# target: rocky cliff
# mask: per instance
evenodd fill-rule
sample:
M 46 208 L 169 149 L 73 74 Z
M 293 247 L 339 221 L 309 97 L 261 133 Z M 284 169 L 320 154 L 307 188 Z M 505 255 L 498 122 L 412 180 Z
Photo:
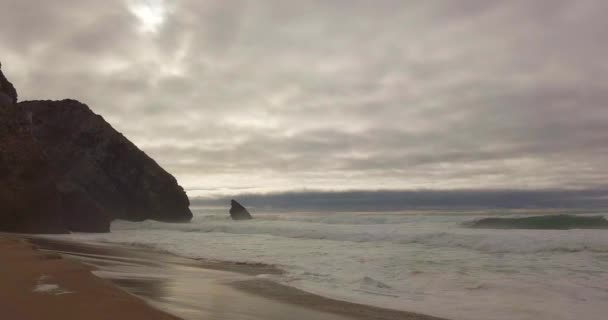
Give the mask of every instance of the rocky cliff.
M 192 217 L 187 196 L 174 178 L 88 107 L 75 100 L 17 102 L 17 94 L 13 87 L 0 71 L 0 231 L 47 233 L 74 231 L 91 232 L 107 232 L 112 219 L 122 219 L 138 221 L 149 219 L 170 222 L 188 222 Z
M 33 134 L 43 147 L 52 166 L 59 176 L 59 186 L 61 190 L 76 190 L 87 195 L 114 218 L 138 221 L 148 219 L 164 221 L 189 221 L 192 217 L 189 207 L 189 201 L 184 191 L 178 184 L 175 178 L 164 170 L 154 161 L 121 134 L 112 128 L 101 116 L 97 115 L 86 105 L 74 100 L 61 101 L 31 101 L 18 103 L 20 107 L 31 116 Z
M 0 69 L 0 231 L 7 231 L 29 233 L 60 233 L 67 232 L 63 219 L 60 194 L 55 183 L 56 178 L 50 167 L 42 150 L 31 134 L 25 118 L 16 105 L 16 94 L 12 85 L 4 76 Z
M 0 62 L 0 92 L 4 94 L 5 94 L 4 99 L 8 98 L 8 103 L 12 104 L 16 104 L 17 102 L 17 94 L 16 90 L 12 84 L 8 80 L 4 75 L 1 70 L 2 66 Z

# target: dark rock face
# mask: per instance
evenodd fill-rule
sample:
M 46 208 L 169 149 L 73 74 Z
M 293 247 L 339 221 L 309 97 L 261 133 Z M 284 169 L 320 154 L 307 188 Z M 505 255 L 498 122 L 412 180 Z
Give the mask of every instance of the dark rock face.
M 16 104 L 17 102 L 17 98 L 18 98 L 16 90 L 12 84 L 7 79 L 4 75 L 1 70 L 0 70 L 0 92 L 4 93 L 9 99 L 10 104 Z M 1 62 L 0 64 L 0 69 L 1 69 Z
M 232 219 L 235 220 L 247 220 L 252 219 L 252 217 L 246 208 L 241 205 L 241 204 L 234 200 L 231 200 L 231 205 L 230 212 L 229 210 Z
M 16 94 L 13 87 L 0 72 L 0 231 L 28 233 L 63 233 L 68 232 L 63 223 L 60 194 L 55 183 L 55 177 L 40 146 L 32 136 L 26 119 L 15 104 Z
M 468 226 L 475 228 L 506 229 L 535 229 L 558 230 L 581 229 L 608 229 L 608 221 L 602 216 L 585 216 L 563 215 L 546 215 L 542 216 L 525 217 L 509 218 L 485 218 L 473 222 Z
M 189 209 L 189 202 L 183 189 L 177 184 L 176 180 L 85 105 L 73 100 L 24 102 L 17 104 L 17 92 L 0 69 L 0 231 L 30 233 L 66 233 L 70 231 L 89 232 L 109 232 L 111 221 L 116 218 L 132 220 L 189 221 L 193 215 Z
M 77 232 L 110 232 L 110 226 L 112 219 L 108 212 L 96 202 L 87 195 L 83 190 L 78 189 L 60 190 L 62 203 L 63 215 L 63 219 L 67 229 Z
M 158 164 L 113 128 L 100 116 L 92 112 L 89 107 L 75 100 L 35 101 L 22 102 L 18 104 L 32 118 L 32 134 L 40 143 L 59 179 L 58 183 L 61 190 L 78 190 L 78 194 L 84 195 L 86 199 L 71 203 L 76 207 L 91 208 L 91 217 L 104 212 L 110 217 L 135 221 L 150 219 L 169 222 L 188 222 L 192 217 L 187 196 L 174 177 L 161 168 Z M 79 226 L 89 229 L 86 224 Z

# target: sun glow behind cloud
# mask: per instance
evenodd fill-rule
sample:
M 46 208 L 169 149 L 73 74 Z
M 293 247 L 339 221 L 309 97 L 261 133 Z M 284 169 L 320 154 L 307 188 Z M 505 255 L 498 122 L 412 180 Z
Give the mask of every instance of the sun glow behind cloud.
M 141 32 L 148 33 L 157 33 L 158 31 L 165 21 L 168 11 L 164 0 L 132 0 L 128 2 L 128 7 L 131 13 L 138 19 L 140 24 L 139 27 Z
M 589 188 L 605 186 L 608 179 L 608 111 L 608 83 L 602 57 L 608 53 L 608 43 L 600 40 L 608 23 L 601 14 L 608 9 L 608 2 L 599 0 L 563 1 L 506 1 L 462 0 L 455 4 L 431 1 L 337 1 L 107 0 L 56 0 L 50 8 L 32 0 L 11 1 L 11 10 L 0 10 L 0 49 L 3 66 L 24 100 L 42 97 L 53 99 L 74 98 L 86 103 L 166 169 L 194 196 L 213 193 L 264 192 L 307 189 L 526 188 Z

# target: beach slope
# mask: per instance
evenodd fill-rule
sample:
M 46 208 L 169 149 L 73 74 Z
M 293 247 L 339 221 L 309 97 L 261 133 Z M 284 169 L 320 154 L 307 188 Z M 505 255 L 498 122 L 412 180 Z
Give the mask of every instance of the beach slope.
M 35 320 L 44 319 L 79 320 L 83 319 L 94 320 L 120 319 L 139 320 L 178 320 L 178 318 L 153 308 L 140 299 L 121 290 L 107 281 L 93 275 L 87 267 L 75 261 L 63 259 L 58 254 L 39 251 L 25 240 L 9 236 L 0 235 L 0 314 L 0 319 L 15 320 Z

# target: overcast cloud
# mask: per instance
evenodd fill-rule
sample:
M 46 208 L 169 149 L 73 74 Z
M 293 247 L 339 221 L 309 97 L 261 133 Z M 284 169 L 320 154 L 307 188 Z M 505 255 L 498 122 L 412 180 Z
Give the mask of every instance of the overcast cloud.
M 74 98 L 86 103 L 177 177 L 191 196 L 305 189 L 496 189 L 605 188 L 608 177 L 608 46 L 606 39 L 608 2 L 601 0 L 444 1 L 278 0 L 255 1 L 65 0 L 46 1 L 0 0 L 0 57 L 5 73 L 15 84 L 22 100 Z

